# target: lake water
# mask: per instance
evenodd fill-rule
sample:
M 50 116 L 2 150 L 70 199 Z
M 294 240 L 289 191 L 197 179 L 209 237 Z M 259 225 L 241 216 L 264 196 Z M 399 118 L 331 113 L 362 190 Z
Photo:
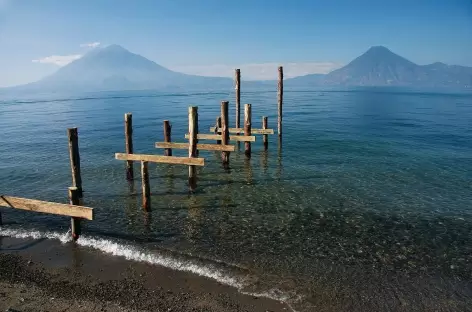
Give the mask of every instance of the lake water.
M 85 205 L 95 208 L 96 221 L 85 223 L 79 244 L 131 259 L 159 264 L 204 275 L 234 286 L 245 292 L 287 301 L 296 311 L 467 311 L 472 304 L 472 93 L 426 93 L 388 89 L 366 88 L 340 91 L 286 91 L 284 98 L 284 134 L 281 146 L 275 136 L 270 136 L 268 152 L 263 151 L 261 137 L 257 136 L 251 160 L 245 160 L 243 148 L 231 154 L 229 172 L 222 167 L 220 153 L 200 151 L 206 165 L 198 170 L 198 187 L 195 194 L 188 194 L 187 167 L 150 164 L 152 212 L 142 212 L 138 162 L 135 166 L 136 182 L 133 189 L 125 179 L 124 162 L 113 159 L 115 152 L 124 152 L 124 113 L 133 112 L 135 153 L 163 154 L 163 150 L 154 148 L 154 142 L 163 141 L 162 120 L 171 120 L 173 142 L 185 142 L 184 135 L 188 131 L 187 108 L 191 105 L 198 106 L 200 133 L 208 133 L 219 113 L 221 100 L 230 100 L 230 122 L 234 125 L 234 93 L 212 93 L 170 94 L 152 92 L 117 92 L 70 96 L 0 97 L 0 194 L 63 202 L 67 202 L 67 189 L 71 184 L 66 128 L 78 127 Z M 68 218 L 2 209 L 4 223 L 0 235 L 63 238 L 69 227 Z M 277 129 L 276 92 L 242 92 L 242 103 L 252 103 L 253 127 L 261 128 L 262 116 L 269 116 L 269 128 Z M 174 155 L 186 156 L 187 151 L 174 149 Z

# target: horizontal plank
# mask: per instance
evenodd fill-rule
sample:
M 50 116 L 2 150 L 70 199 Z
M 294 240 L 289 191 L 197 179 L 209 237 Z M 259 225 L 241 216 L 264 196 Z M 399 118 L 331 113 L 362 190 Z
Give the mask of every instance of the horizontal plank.
M 259 129 L 251 128 L 251 135 L 256 134 L 274 134 L 274 130 L 272 129 Z M 244 128 L 229 128 L 229 133 L 237 134 L 244 133 Z M 210 132 L 215 132 L 216 127 L 211 127 L 210 130 Z M 218 132 L 220 132 L 223 130 L 220 128 L 219 127 Z
M 255 136 L 229 136 L 230 140 L 235 141 L 251 142 L 255 142 L 256 140 Z M 222 140 L 221 135 L 211 134 L 198 134 L 197 137 L 198 139 L 207 140 Z M 187 135 L 186 133 L 185 138 L 188 139 L 189 137 L 188 133 Z
M 227 151 L 231 152 L 235 151 L 235 146 L 231 145 L 211 144 L 201 144 L 197 143 L 197 150 L 219 151 Z M 162 148 L 183 149 L 188 149 L 189 147 L 189 143 L 184 143 L 162 142 L 156 142 L 155 145 L 156 148 Z
M 251 135 L 252 136 L 241 136 L 243 135 L 237 136 L 232 136 L 230 135 L 229 137 L 231 141 L 251 142 L 255 142 L 256 141 L 256 137 Z
M 204 166 L 204 158 L 192 158 L 186 157 L 166 156 L 154 155 L 136 154 L 116 153 L 114 157 L 118 160 L 143 161 L 147 161 L 151 162 L 160 163 L 174 164 L 189 165 Z
M 0 198 L 0 206 L 23 210 L 67 216 L 85 219 L 89 220 L 93 220 L 93 208 L 88 207 L 65 204 L 36 200 L 16 197 L 6 196 L 1 195 Z

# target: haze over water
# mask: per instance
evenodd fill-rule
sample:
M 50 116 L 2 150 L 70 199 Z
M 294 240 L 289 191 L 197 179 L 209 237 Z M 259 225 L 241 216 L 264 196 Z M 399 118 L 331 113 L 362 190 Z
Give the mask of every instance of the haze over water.
M 205 167 L 200 168 L 197 194 L 188 194 L 186 166 L 150 165 L 152 210 L 147 216 L 141 209 L 139 163 L 135 164 L 135 193 L 125 179 L 124 163 L 114 159 L 114 152 L 124 152 L 124 113 L 133 112 L 135 153 L 163 154 L 163 150 L 154 148 L 154 142 L 163 141 L 162 121 L 168 118 L 172 125 L 172 142 L 185 142 L 184 135 L 188 131 L 187 110 L 189 105 L 198 106 L 200 133 L 208 133 L 219 113 L 221 100 L 230 100 L 230 122 L 234 125 L 234 96 L 233 92 L 199 93 L 116 92 L 68 96 L 44 96 L 26 99 L 0 98 L 0 194 L 64 202 L 71 182 L 66 128 L 78 126 L 85 205 L 96 208 L 96 220 L 84 223 L 83 231 L 89 246 L 95 246 L 91 239 L 108 240 L 144 254 L 164 255 L 206 267 L 240 284 L 241 291 L 270 295 L 290 302 L 294 309 L 302 311 L 375 311 L 391 309 L 397 311 L 460 311 L 470 309 L 472 292 L 472 209 L 472 93 L 431 93 L 396 89 L 366 88 L 341 91 L 286 91 L 284 99 L 284 129 L 281 149 L 275 136 L 270 136 L 269 151 L 262 151 L 262 138 L 258 135 L 251 160 L 246 161 L 243 149 L 232 154 L 229 173 L 222 168 L 219 153 L 201 151 L 200 156 L 205 158 Z M 5 225 L 0 228 L 0 235 L 10 230 L 66 233 L 69 225 L 67 218 L 1 209 Z M 242 103 L 252 103 L 253 127 L 261 128 L 262 116 L 269 116 L 269 128 L 276 129 L 276 92 L 242 92 Z M 174 149 L 174 155 L 186 156 L 187 151 Z

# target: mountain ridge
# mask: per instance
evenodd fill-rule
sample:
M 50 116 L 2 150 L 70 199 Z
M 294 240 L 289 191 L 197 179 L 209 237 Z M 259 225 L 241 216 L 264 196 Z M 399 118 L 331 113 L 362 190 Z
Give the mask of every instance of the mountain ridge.
M 233 79 L 224 77 L 212 77 L 192 75 L 173 71 L 162 66 L 138 54 L 133 53 L 119 45 L 114 44 L 106 47 L 94 49 L 78 59 L 62 67 L 52 74 L 38 81 L 23 85 L 7 88 L 31 91 L 39 90 L 66 91 L 107 91 L 130 90 L 165 90 L 169 91 L 206 90 L 228 90 L 233 87 Z M 285 79 L 287 86 L 307 87 L 316 86 L 396 86 L 423 87 L 449 87 L 472 88 L 472 67 L 449 65 L 439 62 L 426 65 L 419 65 L 401 56 L 394 53 L 384 46 L 373 46 L 346 65 L 327 74 L 312 74 Z M 244 81 L 244 86 L 268 86 L 266 81 Z
M 102 48 L 97 48 L 89 52 L 80 58 L 58 69 L 55 73 L 37 81 L 16 88 L 41 89 L 78 90 L 95 91 L 134 90 L 160 89 L 205 88 L 209 86 L 213 88 L 232 86 L 232 79 L 224 77 L 210 77 L 190 75 L 173 71 L 162 66 L 140 55 L 131 52 L 121 46 L 115 44 Z
M 369 49 L 363 54 L 356 58 L 346 65 L 327 74 L 321 80 L 319 76 L 306 75 L 305 80 L 316 78 L 320 85 L 337 86 L 400 86 L 423 87 L 449 87 L 472 88 L 472 67 L 461 66 L 457 65 L 449 65 L 439 62 L 426 65 L 419 65 L 405 58 L 394 53 L 387 48 L 382 46 L 374 46 Z

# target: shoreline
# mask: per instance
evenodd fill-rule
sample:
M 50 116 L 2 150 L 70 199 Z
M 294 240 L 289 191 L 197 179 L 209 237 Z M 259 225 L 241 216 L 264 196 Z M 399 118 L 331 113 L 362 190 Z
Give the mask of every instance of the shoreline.
M 111 256 L 88 247 L 78 246 L 71 242 L 65 244 L 55 239 L 44 239 L 16 238 L 0 236 L 0 304 L 0 310 L 12 309 L 16 311 L 185 311 L 244 311 L 265 312 L 292 311 L 286 304 L 267 298 L 254 296 L 240 293 L 236 288 L 220 283 L 212 279 L 188 272 L 178 271 L 158 265 L 128 260 L 122 257 Z

